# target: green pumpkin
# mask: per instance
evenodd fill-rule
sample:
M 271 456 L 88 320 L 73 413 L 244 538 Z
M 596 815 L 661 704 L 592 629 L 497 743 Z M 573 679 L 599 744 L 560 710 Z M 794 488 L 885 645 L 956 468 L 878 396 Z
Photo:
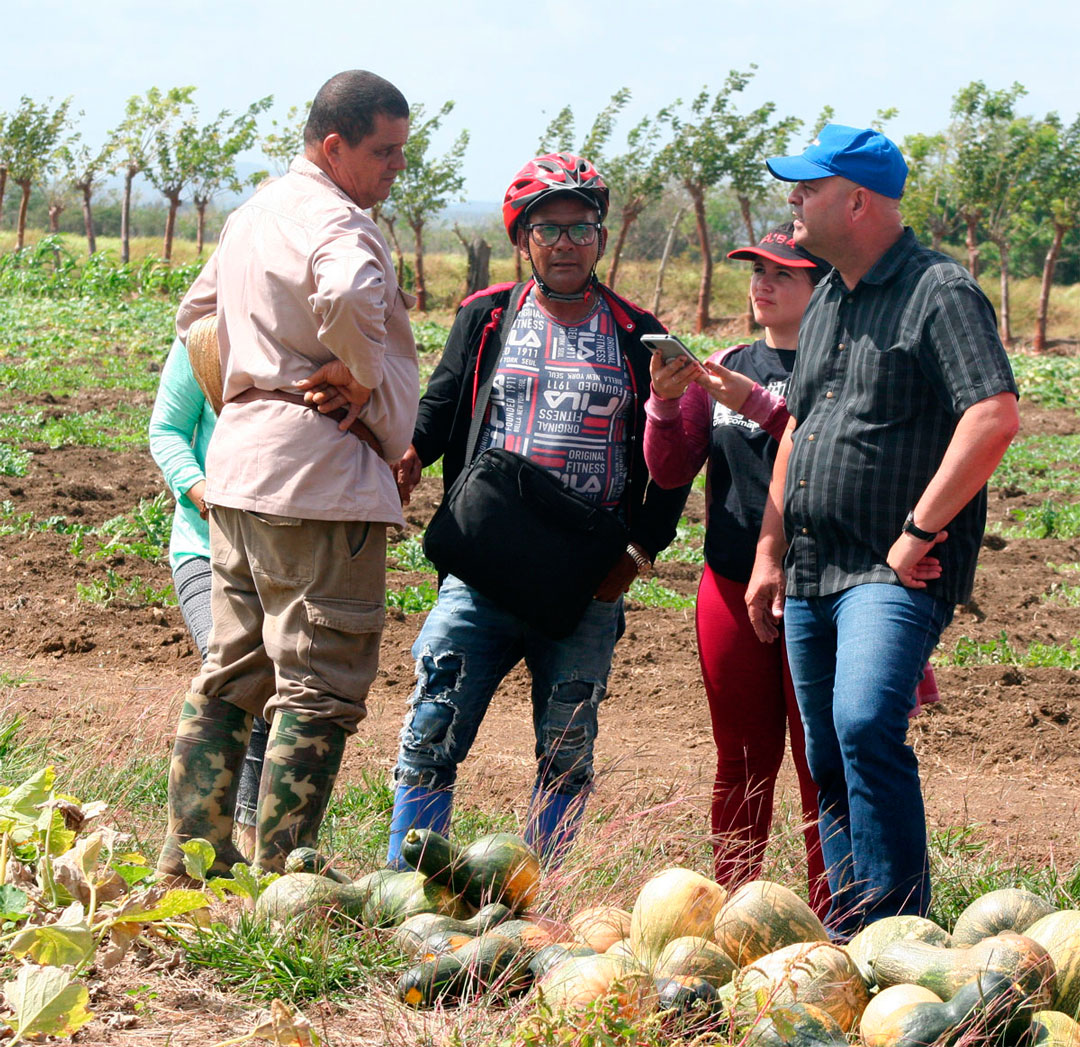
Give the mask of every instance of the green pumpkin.
M 444 914 L 459 919 L 468 915 L 470 911 L 457 896 L 441 885 L 430 881 L 420 872 L 399 872 L 376 884 L 363 905 L 362 914 L 363 923 L 371 927 L 396 927 L 414 914 L 430 912 Z
M 279 877 L 261 893 L 256 904 L 256 915 L 284 923 L 302 914 L 314 912 L 325 914 L 333 912 L 354 920 L 361 919 L 369 894 L 366 887 L 358 883 L 345 884 L 313 873 L 293 872 Z
M 959 916 L 952 933 L 952 945 L 957 946 L 969 946 L 1005 931 L 1011 931 L 1018 934 L 1026 934 L 1029 927 L 1041 918 L 1057 911 L 1057 907 L 1045 899 L 1030 892 L 1014 888 L 1007 888 L 986 893 L 970 903 Z

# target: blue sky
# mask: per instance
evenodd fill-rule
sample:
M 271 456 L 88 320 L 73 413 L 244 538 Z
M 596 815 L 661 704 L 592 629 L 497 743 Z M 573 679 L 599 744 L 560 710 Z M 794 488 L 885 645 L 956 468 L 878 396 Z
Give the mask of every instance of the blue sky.
M 619 125 L 621 131 L 679 97 L 690 99 L 705 85 L 715 89 L 731 68 L 759 68 L 739 108 L 773 100 L 781 114 L 795 114 L 811 124 L 824 105 L 833 105 L 838 123 L 868 124 L 880 107 L 895 106 L 901 111 L 887 129 L 894 137 L 943 129 L 954 92 L 975 78 L 997 89 L 1018 81 L 1029 88 L 1023 111 L 1039 115 L 1054 108 L 1070 121 L 1080 110 L 1080 77 L 1076 73 L 1080 5 L 1073 0 L 908 0 L 828 0 L 811 4 L 737 0 L 600 3 L 565 2 L 500 4 L 486 0 L 361 4 L 269 0 L 164 4 L 111 0 L 73 7 L 69 0 L 10 0 L 5 6 L 5 48 L 0 74 L 0 110 L 12 110 L 23 93 L 39 100 L 72 96 L 85 137 L 96 142 L 120 119 L 125 99 L 152 86 L 193 85 L 204 118 L 225 107 L 236 112 L 267 93 L 275 95 L 274 115 L 282 119 L 290 106 L 308 101 L 326 77 L 344 68 L 367 67 L 394 81 L 412 102 L 424 102 L 430 111 L 449 98 L 457 102 L 444 145 L 461 126 L 470 129 L 466 194 L 471 200 L 496 200 L 519 165 L 532 155 L 545 123 L 567 102 L 573 104 L 580 132 L 618 87 L 628 86 L 634 96 Z

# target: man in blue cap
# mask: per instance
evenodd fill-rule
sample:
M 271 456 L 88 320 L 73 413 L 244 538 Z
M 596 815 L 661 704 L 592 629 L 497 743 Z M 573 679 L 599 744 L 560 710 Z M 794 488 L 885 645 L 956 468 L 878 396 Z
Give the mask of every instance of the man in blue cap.
M 808 763 L 819 790 L 822 844 L 833 900 L 827 923 L 838 939 L 881 917 L 903 913 L 926 914 L 930 895 L 925 819 L 916 758 L 905 737 L 921 670 L 958 604 L 969 601 L 985 521 L 986 483 L 1018 428 L 1017 389 L 997 331 L 994 310 L 969 273 L 952 259 L 921 246 L 899 216 L 907 165 L 895 143 L 875 131 L 829 124 L 801 155 L 769 159 L 772 175 L 795 184 L 790 194 L 796 242 L 835 266 L 814 291 L 800 330 L 798 352 L 786 399 L 792 417 L 780 446 L 747 598 L 751 620 L 761 640 L 774 640 L 782 625 L 806 737 Z

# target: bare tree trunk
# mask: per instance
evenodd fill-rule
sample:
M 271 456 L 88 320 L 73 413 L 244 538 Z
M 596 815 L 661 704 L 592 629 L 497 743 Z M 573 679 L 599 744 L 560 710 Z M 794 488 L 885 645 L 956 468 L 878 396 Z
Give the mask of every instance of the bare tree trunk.
M 171 262 L 173 242 L 175 232 L 176 216 L 180 203 L 179 192 L 171 194 L 166 194 L 169 204 L 163 244 L 163 257 L 166 262 Z
M 453 230 L 466 251 L 467 267 L 464 298 L 490 285 L 490 263 L 491 247 L 479 234 L 468 241 L 455 223 Z
M 121 217 L 121 261 L 124 265 L 130 261 L 130 216 L 133 179 L 138 172 L 137 168 L 129 165 L 125 173 L 124 192 L 123 190 Z
M 82 193 L 82 209 L 89 256 L 96 252 L 96 237 L 94 232 L 91 205 L 91 198 L 92 188 L 89 182 L 76 184 Z
M 6 165 L 0 163 L 0 222 L 2 222 L 2 213 L 8 175 L 8 170 Z
M 64 204 L 54 201 L 49 203 L 48 210 L 49 230 L 50 234 L 59 235 L 60 231 L 59 224 L 59 218 L 65 208 Z M 61 253 L 58 247 L 54 246 L 52 250 L 55 268 L 59 269 L 62 261 Z
M 754 231 L 749 197 L 742 195 L 737 197 L 747 234 L 747 244 L 752 245 L 757 244 L 757 238 Z M 749 336 L 754 332 L 756 325 L 753 312 L 752 300 L 748 290 L 746 298 L 746 310 L 743 324 L 745 334 Z
M 1000 334 L 1003 344 L 1008 348 L 1013 342 L 1011 327 L 1009 292 L 1009 244 L 1003 239 L 997 242 L 1000 256 L 1000 277 L 1001 305 L 999 321 Z
M 674 218 L 669 228 L 658 271 L 651 312 L 655 315 L 659 312 L 662 296 L 664 276 L 670 257 L 674 239 L 685 209 L 680 206 L 676 211 Z
M 1037 313 L 1033 349 L 1038 352 L 1044 351 L 1046 347 L 1046 334 L 1048 311 L 1048 305 L 1056 263 L 1067 227 L 1055 221 L 1053 239 L 1045 257 Z
M 737 197 L 740 208 L 740 210 L 748 236 L 747 243 L 753 245 L 757 243 L 757 238 L 753 226 L 749 197 L 741 195 Z
M 206 209 L 208 200 L 196 198 L 195 202 L 197 213 L 197 233 L 196 238 L 197 256 L 202 256 L 204 248 L 205 220 Z
M 694 333 L 703 333 L 710 322 L 709 312 L 713 264 L 709 241 L 705 206 L 704 191 L 700 186 L 687 184 L 686 187 L 692 199 L 700 249 L 702 257 L 702 267 L 697 304 Z
M 386 227 L 392 244 L 397 254 L 396 275 L 399 286 L 404 290 L 404 260 L 403 251 L 396 233 L 395 224 L 396 219 L 392 217 L 389 218 L 384 215 L 380 215 L 384 224 Z
M 607 273 L 606 284 L 614 290 L 621 256 L 629 230 L 641 213 L 642 207 L 634 204 L 623 208 L 620 227 L 612 253 L 612 259 Z
M 415 245 L 414 255 L 416 284 L 415 291 L 417 299 L 417 311 L 422 312 L 427 312 L 427 296 L 423 265 L 423 243 L 422 232 L 424 223 L 421 221 L 417 223 L 409 223 L 414 231 Z
M 24 245 L 28 206 L 31 190 L 31 183 L 28 181 L 18 181 L 16 184 L 20 186 L 22 193 L 18 214 L 17 225 L 16 249 L 21 250 Z
M 978 215 L 970 215 L 964 216 L 967 230 L 966 243 L 968 254 L 968 269 L 976 280 L 979 274 L 979 250 L 977 236 Z

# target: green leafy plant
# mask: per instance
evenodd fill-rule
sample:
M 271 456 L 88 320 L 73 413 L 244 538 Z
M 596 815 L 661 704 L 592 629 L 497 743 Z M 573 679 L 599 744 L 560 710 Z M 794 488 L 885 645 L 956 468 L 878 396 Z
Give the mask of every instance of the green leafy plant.
M 1073 670 L 1080 668 L 1080 638 L 1073 638 L 1069 647 L 1036 643 L 1031 644 L 1025 652 L 1016 651 L 1009 641 L 1006 633 L 1003 629 L 996 638 L 984 641 L 975 641 L 963 635 L 957 640 L 951 653 L 943 657 L 944 664 L 963 666 L 998 664 L 1026 667 L 1055 667 Z
M 17 477 L 26 475 L 30 454 L 18 448 L 4 444 L 0 444 L 0 475 Z
M 1017 522 L 1016 526 L 1000 528 L 1002 535 L 1011 538 L 1051 538 L 1068 540 L 1080 536 L 1080 503 L 1061 503 L 1048 498 L 1039 507 L 1012 509 L 1011 514 Z
M 245 862 L 233 863 L 229 877 L 210 877 L 210 872 L 216 857 L 215 849 L 206 839 L 194 838 L 180 845 L 186 874 L 194 880 L 203 882 L 221 900 L 228 894 L 238 895 L 254 903 L 265 888 L 279 877 L 277 873 L 262 872 Z
M 1069 585 L 1064 583 L 1054 582 L 1043 598 L 1044 602 L 1052 602 L 1072 606 L 1080 606 L 1080 585 Z
M 395 570 L 435 573 L 435 567 L 424 555 L 421 535 L 414 535 L 390 546 L 388 557 L 388 566 Z
M 994 474 L 993 481 L 997 485 L 1016 487 L 1029 491 L 1049 490 L 1060 496 L 1080 494 L 1080 474 L 1074 465 L 1080 456 L 1080 435 L 1039 434 L 1015 441 L 1008 449 Z
M 86 603 L 107 607 L 117 602 L 135 606 L 175 606 L 178 601 L 171 583 L 159 589 L 139 576 L 125 579 L 111 568 L 106 568 L 105 579 L 94 579 L 88 583 L 76 582 L 76 592 L 78 599 Z
M 674 541 L 657 555 L 656 562 L 680 562 L 694 564 L 704 563 L 704 546 L 705 524 L 698 522 L 689 522 L 685 518 L 679 521 Z
M 167 551 L 171 534 L 173 514 L 172 502 L 166 492 L 162 491 L 152 499 L 142 499 L 133 511 L 110 519 L 96 529 L 83 533 L 95 535 L 102 539 L 99 549 L 91 558 L 96 559 L 117 554 L 134 555 L 151 562 L 159 562 Z
M 1080 359 L 1073 357 L 1045 356 L 1014 354 L 1010 360 L 1023 400 L 1047 408 L 1075 408 L 1080 401 Z
M 400 611 L 406 615 L 411 614 L 425 613 L 434 607 L 438 595 L 436 587 L 427 580 L 418 585 L 405 587 L 396 590 L 388 589 L 386 595 L 386 604 L 388 608 Z
M 150 925 L 162 932 L 207 905 L 207 896 L 200 891 L 151 887 L 134 890 L 116 866 L 146 865 L 141 856 L 126 853 L 123 835 L 107 828 L 90 828 L 106 809 L 102 802 L 85 803 L 56 792 L 54 768 L 45 766 L 13 788 L 0 789 L 0 909 L 7 954 L 21 964 L 13 981 L 5 983 L 4 992 L 13 1012 L 8 1023 L 15 1039 L 44 1035 L 69 1035 L 90 1020 L 87 988 L 77 980 L 93 963 L 107 969 L 116 965 Z
M 655 577 L 648 580 L 636 579 L 631 585 L 627 595 L 632 600 L 646 607 L 682 610 L 694 607 L 695 599 L 690 596 L 685 596 L 665 587 Z

